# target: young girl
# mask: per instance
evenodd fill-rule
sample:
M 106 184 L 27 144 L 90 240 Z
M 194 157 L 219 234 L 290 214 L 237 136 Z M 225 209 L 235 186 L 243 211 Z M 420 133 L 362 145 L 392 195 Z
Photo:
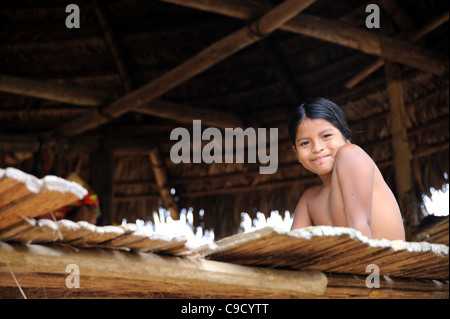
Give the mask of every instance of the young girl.
M 289 120 L 289 134 L 298 160 L 306 169 L 318 175 L 322 181 L 321 185 L 311 187 L 304 192 L 299 201 L 296 208 L 292 229 L 316 225 L 328 225 L 354 228 L 369 238 L 396 240 L 405 240 L 405 234 L 399 207 L 394 196 L 376 165 L 366 152 L 358 146 L 350 142 L 351 132 L 346 121 L 344 112 L 334 103 L 324 98 L 317 98 L 308 101 L 296 108 Z

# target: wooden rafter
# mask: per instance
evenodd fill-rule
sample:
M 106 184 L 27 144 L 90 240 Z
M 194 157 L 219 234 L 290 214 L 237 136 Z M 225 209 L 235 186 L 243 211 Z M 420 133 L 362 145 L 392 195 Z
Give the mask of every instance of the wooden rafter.
M 105 107 L 87 114 L 61 126 L 60 131 L 67 136 L 75 136 L 94 128 L 122 115 L 140 106 L 153 100 L 173 88 L 209 68 L 217 63 L 260 39 L 260 38 L 269 34 L 291 19 L 316 0 L 288 0 L 277 6 L 248 26 L 239 30 L 211 45 L 196 55 L 170 71 L 155 80 L 117 100 Z
M 0 74 L 0 91 L 26 96 L 88 107 L 98 107 L 115 99 L 118 97 L 116 93 L 97 89 L 90 89 L 75 87 L 63 84 L 56 83 Z M 192 123 L 192 119 L 201 119 L 204 124 L 215 126 L 220 128 L 231 127 L 242 127 L 242 122 L 238 115 L 227 112 L 194 107 L 190 106 L 166 101 L 160 99 L 156 99 L 151 102 L 132 110 L 141 113 L 185 123 Z M 178 116 L 182 113 L 183 117 Z
M 94 8 L 98 19 L 105 36 L 105 38 L 112 54 L 121 79 L 126 92 L 130 92 L 134 87 L 134 82 L 132 77 L 129 71 L 124 55 L 119 46 L 117 38 L 112 28 L 102 3 L 98 0 L 93 0 Z
M 372 55 L 378 56 L 391 61 L 399 63 L 428 72 L 439 75 L 443 75 L 448 73 L 448 58 L 435 53 L 428 51 L 406 42 L 397 40 L 390 37 L 384 36 L 365 30 L 354 27 L 338 21 L 332 21 L 315 16 L 304 14 L 300 14 L 284 25 L 280 27 L 280 29 L 330 42 L 357 50 Z M 220 14 L 239 19 L 250 20 L 265 11 L 270 10 L 270 5 L 265 5 L 261 3 L 256 4 L 250 1 L 232 0 L 209 1 L 203 0 L 160 0 L 197 9 Z
M 0 91 L 4 92 L 54 101 L 59 102 L 83 106 L 97 107 L 102 104 L 117 98 L 117 95 L 106 91 L 75 87 L 73 87 L 68 85 L 46 81 L 25 78 L 0 74 Z
M 378 69 L 384 64 L 384 59 L 380 58 L 368 65 L 362 70 L 348 81 L 344 84 L 347 89 L 350 89 L 354 87 L 363 80 Z M 449 17 L 449 13 L 448 11 L 443 14 L 429 23 L 427 25 L 413 33 L 407 39 L 412 42 L 416 42 L 427 34 L 435 29 L 444 23 L 448 21 Z

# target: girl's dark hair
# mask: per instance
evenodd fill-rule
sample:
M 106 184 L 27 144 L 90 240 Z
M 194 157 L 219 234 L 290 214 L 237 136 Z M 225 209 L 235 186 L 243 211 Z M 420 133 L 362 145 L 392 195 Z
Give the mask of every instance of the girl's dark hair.
M 351 131 L 347 123 L 345 114 L 342 109 L 333 102 L 325 98 L 314 98 L 308 100 L 294 109 L 290 116 L 288 125 L 290 140 L 295 147 L 295 142 L 298 126 L 305 118 L 316 119 L 322 119 L 328 121 L 338 129 L 346 140 L 351 138 Z

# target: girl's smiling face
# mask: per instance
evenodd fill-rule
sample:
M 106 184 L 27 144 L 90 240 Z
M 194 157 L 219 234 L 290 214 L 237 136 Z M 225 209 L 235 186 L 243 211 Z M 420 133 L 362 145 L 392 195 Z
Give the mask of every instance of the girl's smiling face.
M 334 167 L 335 157 L 338 150 L 341 146 L 349 143 L 349 141 L 344 139 L 343 135 L 336 127 L 326 120 L 306 118 L 298 125 L 294 149 L 296 152 L 298 159 L 306 169 L 320 176 L 331 174 Z

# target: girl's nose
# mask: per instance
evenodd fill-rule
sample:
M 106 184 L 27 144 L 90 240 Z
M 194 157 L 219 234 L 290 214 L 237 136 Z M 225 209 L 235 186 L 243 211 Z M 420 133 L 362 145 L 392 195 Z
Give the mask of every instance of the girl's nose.
M 324 149 L 323 145 L 324 144 L 320 142 L 317 142 L 313 143 L 313 151 L 314 153 L 318 153 L 322 151 Z

